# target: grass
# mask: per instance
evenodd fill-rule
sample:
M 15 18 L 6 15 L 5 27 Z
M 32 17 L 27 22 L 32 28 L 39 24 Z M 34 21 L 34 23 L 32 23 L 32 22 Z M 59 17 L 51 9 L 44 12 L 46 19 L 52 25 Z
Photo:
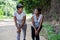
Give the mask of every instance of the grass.
M 40 35 L 44 36 L 48 39 L 46 40 L 60 40 L 60 33 L 58 34 L 57 35 L 54 31 L 53 25 L 52 27 L 50 23 L 49 25 L 48 21 L 47 23 L 43 23 L 43 27 L 40 33 Z

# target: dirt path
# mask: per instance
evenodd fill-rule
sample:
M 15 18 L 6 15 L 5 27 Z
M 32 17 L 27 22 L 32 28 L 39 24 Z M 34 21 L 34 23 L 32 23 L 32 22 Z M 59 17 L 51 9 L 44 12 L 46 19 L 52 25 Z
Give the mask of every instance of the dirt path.
M 16 27 L 14 25 L 13 19 L 4 19 L 6 20 L 1 20 L 0 23 L 0 40 L 16 40 Z M 31 27 L 31 22 L 29 22 L 27 21 L 28 26 L 27 27 L 27 32 L 26 39 L 28 40 L 32 40 L 31 37 L 31 30 L 30 25 Z M 40 40 L 47 40 L 42 36 L 40 36 Z M 23 39 L 23 35 L 21 35 L 21 40 Z M 21 32 L 21 34 L 22 34 L 22 33 Z

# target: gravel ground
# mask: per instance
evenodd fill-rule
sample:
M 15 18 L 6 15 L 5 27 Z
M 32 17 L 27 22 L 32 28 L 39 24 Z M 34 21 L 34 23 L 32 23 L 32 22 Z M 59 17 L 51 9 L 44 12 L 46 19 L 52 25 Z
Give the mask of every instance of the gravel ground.
M 1 20 L 0 23 L 0 40 L 16 40 L 16 27 L 15 27 L 13 19 L 3 19 L 5 20 Z M 31 25 L 31 24 L 32 23 L 27 21 L 28 26 L 27 27 L 27 31 L 26 40 L 32 40 L 31 37 L 31 27 L 30 29 Z M 42 36 L 40 36 L 40 40 L 47 40 Z M 23 39 L 23 35 L 21 31 L 21 40 Z

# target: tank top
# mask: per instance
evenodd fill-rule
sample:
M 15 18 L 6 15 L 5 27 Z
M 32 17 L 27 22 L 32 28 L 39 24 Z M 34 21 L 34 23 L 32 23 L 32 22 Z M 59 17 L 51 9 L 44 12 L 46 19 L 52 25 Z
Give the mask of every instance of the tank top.
M 38 20 L 37 19 L 35 14 L 33 14 L 33 16 L 36 28 L 39 27 L 41 18 L 42 18 L 42 14 L 39 15 Z M 33 23 L 32 26 L 33 27 L 34 27 Z

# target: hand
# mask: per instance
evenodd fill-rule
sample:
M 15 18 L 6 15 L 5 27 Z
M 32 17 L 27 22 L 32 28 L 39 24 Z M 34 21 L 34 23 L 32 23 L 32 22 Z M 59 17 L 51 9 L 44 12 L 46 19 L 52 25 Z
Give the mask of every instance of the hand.
M 17 31 L 20 32 L 21 32 L 21 28 L 19 27 L 17 27 Z
M 37 36 L 38 35 L 38 31 L 35 31 L 35 35 Z
M 20 28 L 19 28 L 17 28 L 17 32 L 19 32 L 20 34 L 21 30 Z
M 21 30 L 19 29 L 16 31 L 19 33 L 21 33 Z

